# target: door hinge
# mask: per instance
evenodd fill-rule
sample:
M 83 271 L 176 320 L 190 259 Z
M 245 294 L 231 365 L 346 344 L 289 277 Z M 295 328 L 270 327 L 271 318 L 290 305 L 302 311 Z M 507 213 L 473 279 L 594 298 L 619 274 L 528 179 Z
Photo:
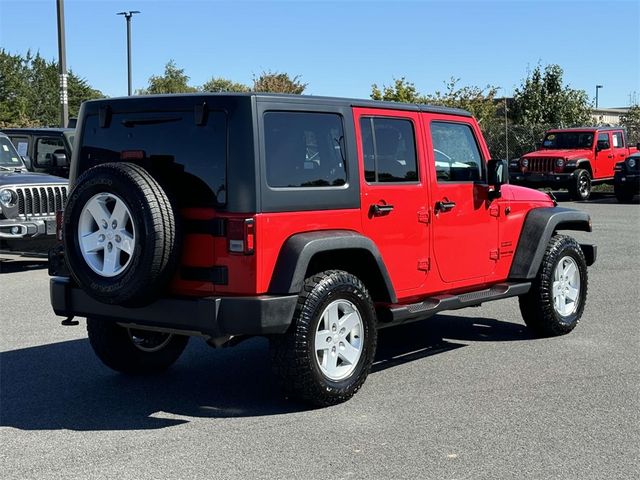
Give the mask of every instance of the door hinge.
M 418 270 L 427 271 L 427 273 L 430 269 L 430 258 L 426 258 L 428 259 L 422 259 L 418 261 Z
M 423 223 L 428 224 L 430 223 L 431 215 L 431 213 L 429 209 L 423 208 L 418 211 L 418 219 L 419 223 Z
M 499 251 L 496 249 L 492 250 L 490 250 L 490 255 L 489 255 L 491 260 L 498 260 L 499 258 Z

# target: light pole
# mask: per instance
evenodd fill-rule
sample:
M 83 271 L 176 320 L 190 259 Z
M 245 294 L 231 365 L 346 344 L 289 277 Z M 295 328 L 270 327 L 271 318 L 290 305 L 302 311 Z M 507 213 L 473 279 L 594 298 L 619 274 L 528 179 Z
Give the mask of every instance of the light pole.
M 59 79 L 60 113 L 60 126 L 64 128 L 68 126 L 68 80 L 66 64 L 65 28 L 64 23 L 64 4 L 63 0 L 57 0 L 57 16 L 58 38 L 59 68 Z
M 596 85 L 595 102 L 595 107 L 597 110 L 598 106 L 598 90 L 604 87 L 602 86 L 604 85 Z
M 126 11 L 117 13 L 117 15 L 122 15 L 125 17 L 127 26 L 127 51 L 128 73 L 128 95 L 131 96 L 132 92 L 132 87 L 131 64 L 131 19 L 134 14 L 142 13 L 139 11 Z

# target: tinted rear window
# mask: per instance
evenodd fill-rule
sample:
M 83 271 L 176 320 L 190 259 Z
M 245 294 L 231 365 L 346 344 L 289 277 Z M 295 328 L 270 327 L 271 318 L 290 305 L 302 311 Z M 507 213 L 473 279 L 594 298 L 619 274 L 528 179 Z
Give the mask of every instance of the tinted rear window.
M 346 173 L 343 142 L 344 136 L 341 117 L 337 114 L 321 113 L 269 112 L 264 115 L 267 182 L 270 187 L 333 187 L 346 185 Z
M 82 171 L 102 163 L 119 161 L 127 156 L 136 158 L 131 160 L 144 166 L 167 188 L 172 190 L 179 206 L 202 205 L 220 206 L 226 204 L 227 121 L 225 112 L 209 111 L 205 125 L 197 125 L 194 119 L 194 112 L 190 111 L 137 113 L 114 113 L 107 128 L 100 128 L 98 116 L 94 115 L 87 117 L 84 126 L 80 155 Z

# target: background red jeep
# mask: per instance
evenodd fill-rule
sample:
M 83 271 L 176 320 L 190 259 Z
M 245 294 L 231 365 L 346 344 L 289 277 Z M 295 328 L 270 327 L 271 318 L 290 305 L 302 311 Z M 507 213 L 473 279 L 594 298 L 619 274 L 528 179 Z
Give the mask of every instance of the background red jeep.
M 567 188 L 574 200 L 585 200 L 589 198 L 592 185 L 605 183 L 613 185 L 615 165 L 637 150 L 636 147 L 628 147 L 624 129 L 618 128 L 602 128 L 586 128 L 554 129 L 546 132 L 541 147 L 534 152 L 529 153 L 510 163 L 510 178 L 512 183 L 534 187 Z
M 587 266 L 595 261 L 596 249 L 557 232 L 564 229 L 591 231 L 588 214 L 558 207 L 545 193 L 506 184 L 506 162 L 491 160 L 477 123 L 468 112 L 437 107 L 318 97 L 246 94 L 222 95 L 207 94 L 109 99 L 84 103 L 78 121 L 78 143 L 71 166 L 72 189 L 64 214 L 64 251 L 52 252 L 51 302 L 57 315 L 86 317 L 90 343 L 105 365 L 126 373 L 153 372 L 167 368 L 179 357 L 190 335 L 203 337 L 214 346 L 252 335 L 267 335 L 271 341 L 274 369 L 284 388 L 293 395 L 323 406 L 349 399 L 365 381 L 376 352 L 377 329 L 430 317 L 440 311 L 478 305 L 487 301 L 519 295 L 524 322 L 540 335 L 560 335 L 574 329 L 586 305 Z

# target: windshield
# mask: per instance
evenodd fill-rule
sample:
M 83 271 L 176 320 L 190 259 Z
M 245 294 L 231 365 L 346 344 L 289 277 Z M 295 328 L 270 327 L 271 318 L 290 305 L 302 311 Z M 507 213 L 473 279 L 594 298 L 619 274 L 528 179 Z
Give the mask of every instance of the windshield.
M 23 164 L 21 159 L 8 137 L 0 137 L 0 167 L 9 168 L 22 168 Z
M 71 149 L 71 151 L 73 151 L 75 136 L 75 129 L 74 131 L 70 131 L 64 132 L 64 136 L 65 136 Z
M 543 148 L 548 149 L 588 149 L 592 148 L 594 136 L 594 132 L 557 132 L 553 133 L 548 133 L 545 137 L 543 143 Z

